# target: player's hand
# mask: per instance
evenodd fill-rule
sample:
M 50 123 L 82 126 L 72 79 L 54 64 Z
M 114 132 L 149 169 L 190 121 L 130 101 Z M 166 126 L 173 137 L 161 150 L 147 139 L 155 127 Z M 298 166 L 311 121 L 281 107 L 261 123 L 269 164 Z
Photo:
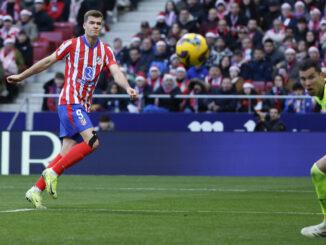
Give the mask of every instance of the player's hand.
M 138 94 L 136 90 L 130 87 L 128 88 L 127 88 L 126 92 L 127 92 L 129 96 L 130 94 L 130 99 L 132 100 L 136 100 L 137 98 L 137 96 Z
M 22 81 L 23 79 L 20 74 L 16 75 L 12 75 L 7 77 L 8 84 L 9 83 L 16 83 Z

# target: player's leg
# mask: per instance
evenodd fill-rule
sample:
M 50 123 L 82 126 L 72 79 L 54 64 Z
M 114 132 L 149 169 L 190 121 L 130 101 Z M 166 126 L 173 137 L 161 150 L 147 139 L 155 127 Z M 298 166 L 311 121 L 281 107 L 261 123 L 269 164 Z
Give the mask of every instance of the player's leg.
M 38 181 L 26 192 L 25 198 L 35 206 L 35 207 L 40 209 L 45 208 L 42 203 L 42 195 L 41 195 L 44 190 L 46 186 L 46 184 L 43 178 L 44 177 L 40 177 Z M 54 166 L 71 148 L 72 147 L 78 143 L 74 140 L 67 137 L 63 138 L 63 142 L 62 146 L 61 151 L 50 163 L 46 168 L 50 168 Z
M 322 223 L 317 225 L 313 226 L 306 227 L 301 230 L 301 234 L 308 237 L 326 237 L 326 156 L 325 156 L 319 160 L 315 163 L 311 169 L 311 174 L 312 178 L 317 194 L 318 198 L 322 211 L 324 215 L 324 219 Z
M 66 113 L 59 113 L 61 122 L 65 129 L 67 135 L 73 135 L 71 137 L 80 137 L 76 140 L 81 143 L 74 145 L 53 167 L 44 171 L 42 175 L 46 183 L 46 187 L 48 192 L 53 198 L 57 198 L 56 188 L 57 182 L 57 178 L 62 174 L 64 170 L 72 166 L 84 158 L 84 157 L 93 152 L 93 151 L 98 145 L 98 139 L 96 133 L 90 120 L 87 113 L 81 105 L 69 105 L 63 108 Z

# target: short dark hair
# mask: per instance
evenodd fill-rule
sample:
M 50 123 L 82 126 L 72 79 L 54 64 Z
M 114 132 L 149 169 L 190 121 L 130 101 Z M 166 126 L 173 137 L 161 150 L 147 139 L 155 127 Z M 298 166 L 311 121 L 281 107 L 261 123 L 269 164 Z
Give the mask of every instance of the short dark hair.
M 320 63 L 315 60 L 308 58 L 300 62 L 299 67 L 299 71 L 305 71 L 311 68 L 315 68 L 315 70 L 319 73 L 321 72 Z
M 86 12 L 84 16 L 84 22 L 87 22 L 89 16 L 91 16 L 97 18 L 102 18 L 103 20 L 103 15 L 100 11 L 96 10 L 90 10 Z
M 294 84 L 292 88 L 293 91 L 302 90 L 304 90 L 304 88 L 301 83 L 298 82 Z
M 137 47 L 132 47 L 127 51 L 130 52 L 134 50 L 135 50 L 139 53 L 140 53 L 140 49 Z
M 99 120 L 99 122 L 109 122 L 110 120 L 110 116 L 107 114 L 101 114 Z
M 271 108 L 270 106 L 269 111 L 272 109 L 278 110 L 277 111 L 279 115 L 280 113 L 280 109 L 274 106 L 272 107 Z
M 274 46 L 274 42 L 271 38 L 267 38 L 264 42 L 264 44 L 268 42 L 273 44 Z
M 64 80 L 64 74 L 60 72 L 56 72 L 58 73 L 55 73 L 55 77 L 56 79 L 60 79 Z

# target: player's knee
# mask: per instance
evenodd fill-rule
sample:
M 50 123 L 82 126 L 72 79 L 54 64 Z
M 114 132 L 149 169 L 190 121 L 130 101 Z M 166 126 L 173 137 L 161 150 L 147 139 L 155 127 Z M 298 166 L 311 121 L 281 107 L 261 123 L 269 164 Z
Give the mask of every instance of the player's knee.
M 99 143 L 98 137 L 96 131 L 92 131 L 93 136 L 91 137 L 88 143 L 88 144 L 94 151 L 97 147 L 98 149 Z

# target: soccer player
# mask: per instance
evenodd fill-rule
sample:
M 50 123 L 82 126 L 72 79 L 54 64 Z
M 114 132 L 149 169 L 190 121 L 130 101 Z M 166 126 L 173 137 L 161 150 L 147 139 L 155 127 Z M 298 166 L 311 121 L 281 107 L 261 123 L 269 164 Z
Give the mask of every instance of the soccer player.
M 305 88 L 310 96 L 314 96 L 316 100 L 321 106 L 326 111 L 326 91 L 325 74 L 321 70 L 319 63 L 311 59 L 307 59 L 302 61 L 299 67 L 299 75 L 302 83 Z M 301 234 L 308 237 L 326 237 L 326 155 L 320 159 L 312 166 L 311 171 L 312 180 L 313 180 L 321 208 L 324 215 L 324 219 L 322 223 L 317 225 L 306 227 L 301 230 Z
M 106 67 L 111 73 L 116 83 L 120 86 L 125 89 L 132 99 L 136 99 L 137 95 L 136 91 L 130 87 L 125 77 L 121 72 L 119 67 L 116 62 L 112 49 L 107 45 L 98 39 L 102 26 L 103 15 L 99 11 L 91 10 L 85 13 L 83 27 L 85 30 L 85 35 L 65 41 L 54 53 L 38 62 L 31 67 L 20 74 L 10 76 L 6 79 L 10 83 L 14 83 L 19 82 L 35 74 L 47 69 L 59 60 L 65 59 L 65 84 L 60 93 L 58 110 L 60 122 L 60 137 L 63 138 L 61 151 L 42 173 L 42 177 L 36 182 L 34 186 L 27 191 L 26 198 L 29 201 L 37 208 L 43 209 L 41 192 L 46 188 L 51 197 L 57 199 L 57 193 L 56 189 L 58 176 L 62 174 L 64 170 L 72 166 L 94 151 L 99 145 L 98 137 L 90 119 L 87 114 L 90 110 L 92 95 L 96 85 L 100 72 Z

